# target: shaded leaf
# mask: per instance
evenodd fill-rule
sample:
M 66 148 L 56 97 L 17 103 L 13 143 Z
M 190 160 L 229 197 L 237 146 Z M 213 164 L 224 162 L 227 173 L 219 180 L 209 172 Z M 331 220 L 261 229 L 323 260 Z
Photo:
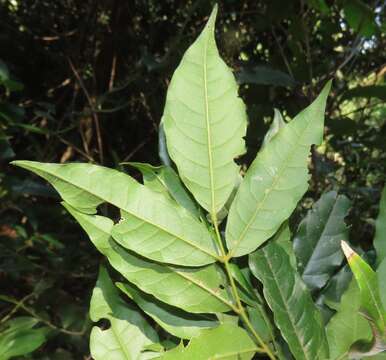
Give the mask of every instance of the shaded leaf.
M 310 293 L 296 271 L 291 265 L 289 257 L 283 248 L 274 242 L 272 242 L 255 252 L 249 256 L 249 264 L 253 274 L 262 282 L 265 299 L 273 312 L 275 322 L 289 346 L 292 353 L 297 360 L 305 359 L 314 360 L 318 359 L 323 360 L 328 359 L 328 350 L 326 338 L 320 315 L 312 300 Z
M 142 310 L 168 332 L 177 337 L 185 339 L 191 339 L 191 338 L 199 335 L 200 331 L 217 326 L 219 322 L 211 318 L 197 315 L 193 315 L 180 310 L 169 305 L 161 302 L 147 294 L 141 292 L 130 284 L 116 283 L 117 287 L 133 300 Z
M 379 100 L 386 101 L 386 85 L 373 85 L 369 86 L 358 86 L 354 88 L 348 90 L 344 93 L 342 97 L 342 101 L 345 100 L 350 100 L 354 98 L 378 98 Z
M 183 186 L 178 176 L 172 168 L 167 166 L 161 166 L 157 167 L 144 163 L 135 163 L 133 162 L 128 164 L 135 167 L 140 170 L 143 176 L 143 180 L 145 185 L 154 191 L 168 194 L 180 205 L 197 217 L 199 217 L 199 212 L 194 202 Z
M 246 133 L 246 113 L 244 104 L 238 96 L 237 84 L 231 71 L 220 57 L 215 43 L 214 30 L 217 9 L 216 5 L 206 26 L 200 35 L 187 51 L 172 78 L 168 89 L 166 103 L 163 116 L 163 120 L 169 154 L 176 165 L 181 179 L 201 206 L 214 216 L 224 206 L 232 191 L 240 169 L 233 159 L 245 151 L 245 147 L 243 139 Z
M 344 7 L 344 11 L 345 17 L 351 28 L 362 35 L 368 37 L 370 37 L 376 33 L 377 27 L 374 19 L 375 14 L 372 8 L 362 1 L 358 0 L 351 0 L 345 2 Z
M 359 289 L 354 279 L 347 290 L 343 295 L 340 304 L 338 304 L 337 313 L 332 318 L 327 325 L 326 331 L 330 350 L 330 356 L 333 360 L 341 357 L 342 360 L 348 358 L 348 352 L 352 344 L 359 340 L 365 340 L 370 341 L 372 337 L 371 330 L 368 321 L 359 313 L 360 307 L 360 294 Z
M 338 195 L 336 191 L 331 191 L 322 195 L 299 225 L 298 230 L 293 241 L 294 249 L 298 262 L 298 267 L 304 281 L 311 291 L 323 288 L 331 276 L 343 261 L 343 256 L 340 246 L 340 240 L 348 240 L 348 229 L 345 223 L 345 219 L 351 206 L 349 199 L 343 195 Z
M 278 133 L 259 153 L 248 170 L 244 179 L 240 186 L 229 212 L 228 221 L 226 229 L 226 240 L 228 248 L 233 256 L 240 256 L 250 253 L 272 236 L 284 221 L 288 218 L 307 189 L 309 177 L 307 165 L 311 144 L 320 144 L 323 134 L 323 124 L 325 105 L 331 83 L 329 82 L 315 101 L 284 127 Z
M 6 360 L 16 356 L 20 356 L 25 355 L 39 348 L 46 340 L 47 328 L 34 328 L 38 322 L 35 318 L 29 317 L 17 317 L 9 320 L 5 323 L 5 329 L 0 331 L 0 360 Z
M 261 66 L 255 66 L 250 68 L 244 67 L 236 73 L 236 77 L 239 84 L 249 84 L 268 85 L 284 87 L 292 87 L 296 85 L 295 79 L 288 74 L 282 71 L 271 68 L 267 66 L 259 65 Z
M 380 264 L 386 257 L 386 187 L 384 187 L 381 197 L 380 202 L 379 209 L 379 213 L 376 221 L 376 225 L 374 241 L 374 246 L 376 250 L 377 254 L 377 264 Z

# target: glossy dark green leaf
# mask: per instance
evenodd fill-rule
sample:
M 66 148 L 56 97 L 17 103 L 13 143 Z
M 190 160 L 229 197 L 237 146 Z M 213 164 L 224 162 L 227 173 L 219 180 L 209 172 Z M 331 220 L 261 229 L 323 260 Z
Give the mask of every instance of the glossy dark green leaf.
M 163 302 L 180 308 L 188 312 L 197 313 L 214 313 L 232 310 L 233 305 L 224 289 L 223 278 L 217 266 L 213 265 L 201 268 L 182 268 L 163 265 L 143 259 L 125 250 L 113 241 L 110 234 L 113 224 L 111 220 L 102 216 L 85 214 L 78 211 L 69 205 L 63 204 L 74 217 L 87 233 L 98 250 L 107 257 L 111 265 L 129 281 L 145 292 L 151 294 Z
M 307 189 L 309 177 L 308 168 L 308 161 L 311 144 L 320 144 L 323 136 L 323 127 L 325 106 L 331 83 L 330 81 L 324 88 L 319 96 L 311 105 L 301 112 L 285 126 L 278 133 L 259 153 L 248 170 L 238 190 L 229 212 L 226 230 L 226 242 L 232 256 L 240 256 L 250 253 L 274 235 L 284 221 L 288 218 Z
M 90 317 L 95 322 L 105 319 L 109 320 L 110 325 L 108 329 L 104 329 L 97 326 L 93 327 L 90 337 L 90 349 L 93 359 L 98 360 L 114 359 L 115 360 L 135 360 L 140 359 L 145 346 L 158 342 L 158 336 L 154 329 L 149 325 L 144 317 L 137 311 L 133 309 L 123 302 L 119 295 L 106 270 L 102 267 L 100 270 L 97 282 L 92 295 L 90 306 Z
M 159 358 L 163 360 L 199 360 L 216 359 L 239 360 L 247 360 L 252 359 L 253 356 L 258 349 L 245 330 L 237 326 L 230 324 L 223 324 L 216 328 L 208 330 L 203 330 L 199 336 L 191 340 L 187 347 L 180 346 L 179 348 L 166 353 Z
M 142 310 L 168 332 L 177 337 L 184 339 L 191 339 L 191 338 L 199 335 L 202 330 L 215 327 L 219 324 L 215 319 L 208 316 L 193 315 L 159 301 L 153 297 L 140 291 L 130 284 L 116 283 L 117 287 L 133 300 Z
M 113 229 L 113 237 L 123 246 L 145 257 L 158 261 L 187 266 L 199 266 L 215 262 L 218 258 L 216 246 L 211 235 L 203 224 L 175 202 L 137 182 L 132 178 L 124 173 L 97 165 L 77 163 L 69 164 L 47 164 L 29 161 L 15 161 L 14 164 L 34 172 L 51 183 L 67 203 L 84 213 L 95 214 L 97 206 L 105 202 L 109 203 L 120 209 L 124 217 Z
M 347 241 L 348 237 L 348 229 L 345 223 L 345 217 L 347 216 L 351 203 L 344 195 L 338 195 L 336 191 L 331 191 L 322 195 L 299 225 L 298 229 L 293 241 L 294 249 L 298 262 L 298 268 L 304 281 L 311 291 L 323 288 L 331 276 L 343 261 L 343 256 L 340 245 L 341 240 Z
M 267 302 L 273 312 L 275 322 L 289 346 L 292 353 L 297 360 L 318 360 L 316 359 L 325 360 L 328 358 L 328 349 L 326 337 L 322 323 L 321 316 L 314 304 L 308 290 L 297 272 L 291 265 L 289 257 L 283 248 L 274 242 L 272 242 L 255 252 L 249 256 L 249 262 L 252 272 L 263 284 L 264 295 Z

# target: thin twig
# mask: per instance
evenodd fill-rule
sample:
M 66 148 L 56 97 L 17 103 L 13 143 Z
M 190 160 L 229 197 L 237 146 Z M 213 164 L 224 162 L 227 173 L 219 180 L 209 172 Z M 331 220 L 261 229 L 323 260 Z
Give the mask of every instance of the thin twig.
M 92 111 L 92 116 L 93 118 L 96 131 L 97 140 L 100 162 L 102 165 L 104 161 L 103 146 L 99 118 L 97 112 L 94 111 L 94 104 L 92 99 L 78 72 L 72 62 L 70 58 L 67 58 L 68 61 L 71 69 L 79 83 L 79 84 L 83 91 L 88 101 L 90 107 Z

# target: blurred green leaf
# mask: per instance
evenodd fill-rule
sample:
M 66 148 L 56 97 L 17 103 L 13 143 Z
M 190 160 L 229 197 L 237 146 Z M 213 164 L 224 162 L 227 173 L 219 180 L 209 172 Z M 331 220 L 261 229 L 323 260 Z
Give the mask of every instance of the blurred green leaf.
M 386 257 L 386 185 L 382 192 L 380 201 L 379 206 L 379 213 L 376 222 L 375 231 L 374 244 L 377 254 L 377 264 L 380 264 Z
M 370 37 L 375 34 L 377 30 L 377 26 L 375 22 L 375 15 L 373 9 L 368 5 L 362 1 L 358 0 L 347 0 L 344 5 L 344 11 L 345 17 L 348 23 L 353 30 L 360 33 L 362 36 Z
M 295 80 L 289 75 L 282 71 L 273 69 L 269 67 L 265 66 L 257 66 L 250 68 L 244 67 L 236 73 L 236 77 L 239 84 L 249 84 L 266 85 L 270 85 L 284 87 L 294 87 L 296 84 Z

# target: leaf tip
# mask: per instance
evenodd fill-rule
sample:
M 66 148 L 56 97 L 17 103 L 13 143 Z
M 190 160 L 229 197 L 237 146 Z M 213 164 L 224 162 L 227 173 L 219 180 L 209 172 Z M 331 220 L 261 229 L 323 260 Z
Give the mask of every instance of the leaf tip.
M 346 242 L 342 240 L 341 243 L 341 247 L 344 254 L 348 261 L 355 255 L 355 253 L 351 248 Z

